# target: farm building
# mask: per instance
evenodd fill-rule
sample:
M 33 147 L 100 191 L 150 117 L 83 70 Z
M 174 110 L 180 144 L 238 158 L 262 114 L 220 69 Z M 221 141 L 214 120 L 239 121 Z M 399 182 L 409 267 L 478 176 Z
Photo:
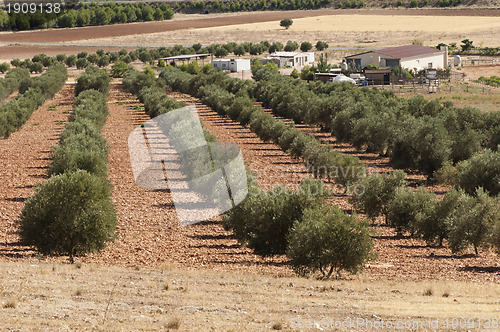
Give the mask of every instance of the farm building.
M 279 68 L 288 67 L 301 67 L 314 64 L 315 60 L 314 52 L 276 52 L 271 54 L 267 57 L 261 60 L 260 61 L 264 64 L 271 62 L 275 63 Z
M 368 70 L 368 69 L 363 72 L 366 78 L 366 79 L 369 83 L 370 84 L 381 85 L 390 84 L 391 69 L 384 69 Z
M 408 45 L 404 46 L 387 48 L 361 53 L 345 57 L 347 65 L 354 68 L 363 68 L 372 65 L 376 65 L 380 67 L 395 67 L 400 66 L 406 69 L 411 70 L 418 71 L 431 68 L 436 69 L 444 69 L 448 62 L 448 57 L 446 48 L 443 50 L 439 50 L 418 45 Z
M 216 60 L 212 60 L 212 66 L 215 68 L 219 68 L 223 70 L 228 70 L 232 72 L 240 72 L 244 70 L 250 70 L 251 68 L 250 59 L 218 59 Z
M 187 55 L 183 55 L 175 56 L 161 58 L 158 60 L 163 60 L 169 62 L 171 62 L 175 64 L 179 62 L 181 60 L 183 64 L 187 62 L 188 63 L 191 61 L 196 61 L 201 60 L 201 64 L 204 65 L 207 58 L 210 57 L 213 59 L 213 54 L 191 54 Z

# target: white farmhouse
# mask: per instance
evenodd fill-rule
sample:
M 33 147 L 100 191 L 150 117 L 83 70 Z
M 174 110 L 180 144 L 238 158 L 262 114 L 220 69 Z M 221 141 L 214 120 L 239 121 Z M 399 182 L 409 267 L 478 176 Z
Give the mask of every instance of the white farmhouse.
M 308 65 L 313 65 L 315 61 L 315 57 L 314 52 L 276 52 L 271 54 L 267 57 L 260 61 L 264 64 L 268 62 L 274 62 L 277 66 L 281 68 L 286 67 L 302 67 Z
M 348 66 L 355 68 L 363 68 L 372 65 L 376 65 L 380 67 L 395 67 L 400 66 L 409 70 L 419 71 L 425 69 L 442 69 L 446 68 L 448 61 L 448 56 L 446 48 L 443 50 L 439 50 L 418 45 L 407 45 L 398 47 L 380 49 L 348 56 L 345 58 Z
M 212 60 L 212 66 L 215 68 L 219 68 L 223 70 L 228 70 L 232 72 L 240 72 L 246 70 L 251 70 L 251 68 L 250 59 L 215 59 L 217 60 Z

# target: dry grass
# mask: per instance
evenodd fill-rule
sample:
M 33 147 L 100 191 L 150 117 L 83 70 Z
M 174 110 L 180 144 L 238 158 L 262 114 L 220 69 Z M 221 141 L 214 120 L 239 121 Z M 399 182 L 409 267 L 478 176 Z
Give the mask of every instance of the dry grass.
M 441 86 L 437 89 L 437 93 L 429 94 L 427 86 L 419 87 L 418 86 L 415 92 L 411 87 L 405 89 L 401 89 L 397 86 L 395 87 L 395 91 L 398 96 L 405 97 L 411 97 L 417 94 L 421 94 L 427 99 L 440 99 L 443 101 L 451 101 L 455 107 L 474 107 L 484 112 L 498 111 L 500 108 L 500 89 L 476 84 L 474 83 L 450 82 L 452 83 L 443 82 Z M 469 72 L 473 72 L 473 69 L 469 69 Z M 392 87 L 388 87 L 388 89 L 392 89 Z
M 279 21 L 274 21 L 217 27 L 174 31 L 117 37 L 92 39 L 92 43 L 104 45 L 132 44 L 171 45 L 177 44 L 190 45 L 199 42 L 203 44 L 251 41 L 256 42 L 265 40 L 286 42 L 288 40 L 302 41 L 306 40 L 314 42 L 318 40 L 327 41 L 331 46 L 350 47 L 383 47 L 408 44 L 415 39 L 423 40 L 424 45 L 434 46 L 440 43 L 459 42 L 465 38 L 473 40 L 475 45 L 489 46 L 494 47 L 498 46 L 498 35 L 500 31 L 500 17 L 450 16 L 372 15 L 326 15 L 321 16 L 295 19 L 291 29 L 285 30 L 279 26 Z M 89 40 L 75 42 L 84 44 L 89 43 Z
M 274 277 L 256 274 L 217 272 L 205 270 L 149 269 L 142 268 L 139 272 L 132 268 L 108 267 L 86 264 L 79 269 L 67 264 L 25 263 L 4 263 L 0 264 L 2 272 L 2 283 L 0 287 L 0 298 L 4 299 L 4 310 L 0 310 L 0 329 L 10 328 L 31 330 L 42 326 L 48 330 L 66 329 L 75 330 L 91 329 L 112 331 L 123 330 L 158 330 L 209 331 L 214 330 L 253 331 L 289 329 L 291 319 L 321 319 L 326 317 L 336 320 L 341 320 L 351 317 L 375 317 L 386 320 L 444 318 L 453 313 L 453 317 L 481 318 L 498 316 L 500 284 L 445 281 L 410 282 L 406 281 L 367 281 L 360 277 L 343 280 L 322 281 L 309 279 Z M 158 291 L 167 283 L 171 284 L 168 292 Z M 426 296 L 430 288 L 433 294 L 448 294 L 448 296 Z M 452 295 L 447 292 L 451 288 L 455 290 Z
M 468 31 L 466 32 L 496 30 L 500 29 L 500 18 L 496 17 L 445 16 L 413 16 L 409 15 L 401 16 L 386 15 L 388 16 L 372 15 L 324 15 L 326 16 L 311 17 L 294 19 L 289 31 L 297 33 L 305 31 L 325 31 L 329 32 L 340 31 L 410 31 L 433 32 L 454 33 Z M 220 32 L 237 29 L 236 30 L 256 32 L 274 30 L 284 30 L 279 25 L 279 21 L 263 22 L 238 25 L 236 28 L 231 26 L 204 28 L 198 31 L 205 31 Z M 466 26 L 462 23 L 467 20 Z

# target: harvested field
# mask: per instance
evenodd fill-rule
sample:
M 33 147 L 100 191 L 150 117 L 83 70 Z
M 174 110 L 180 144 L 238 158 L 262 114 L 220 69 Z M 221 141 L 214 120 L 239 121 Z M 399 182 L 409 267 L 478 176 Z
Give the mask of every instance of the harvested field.
M 39 43 L 44 42 L 65 42 L 79 40 L 92 40 L 98 38 L 114 37 L 189 29 L 208 28 L 212 27 L 274 21 L 287 17 L 293 19 L 326 15 L 340 15 L 348 13 L 357 14 L 388 15 L 426 15 L 455 16 L 459 15 L 468 16 L 499 16 L 500 9 L 443 9 L 385 10 L 377 9 L 373 10 L 367 9 L 345 11 L 341 10 L 322 9 L 324 10 L 277 11 L 242 13 L 199 15 L 183 15 L 176 19 L 168 21 L 152 22 L 143 22 L 102 26 L 95 26 L 67 29 L 56 29 L 10 33 L 0 33 L 0 42 L 14 42 L 18 41 Z
M 216 271 L 187 271 L 165 266 L 159 269 L 136 269 L 89 264 L 75 265 L 52 263 L 0 262 L 0 270 L 8 276 L 0 286 L 0 329 L 5 330 L 31 330 L 164 331 L 168 330 L 193 331 L 270 331 L 274 325 L 288 331 L 294 331 L 292 319 L 307 322 L 325 320 L 339 321 L 363 319 L 373 322 L 390 321 L 417 322 L 413 331 L 452 331 L 457 329 L 445 325 L 447 317 L 474 318 L 475 324 L 481 319 L 498 317 L 499 284 L 431 281 L 421 282 L 381 282 L 361 280 L 336 280 L 322 281 L 291 277 L 277 278 L 240 272 L 227 273 Z M 429 319 L 439 320 L 439 329 L 428 328 Z M 390 331 L 395 329 L 371 329 L 360 326 L 359 330 Z M 325 328 L 329 332 L 335 329 Z
M 459 42 L 465 38 L 473 39 L 477 45 L 496 47 L 498 43 L 498 34 L 500 30 L 500 17 L 431 16 L 408 15 L 404 16 L 398 15 L 388 15 L 384 16 L 368 14 L 336 15 L 314 15 L 304 18 L 294 19 L 294 23 L 287 31 L 279 26 L 279 20 L 246 24 L 243 19 L 240 25 L 226 25 L 217 27 L 195 28 L 184 30 L 112 37 L 82 41 L 77 43 L 97 43 L 103 45 L 124 45 L 128 44 L 159 45 L 171 45 L 176 44 L 191 45 L 197 42 L 204 44 L 248 41 L 253 42 L 259 42 L 263 40 L 286 42 L 290 40 L 314 42 L 320 40 L 328 42 L 330 46 L 345 48 L 373 48 L 409 44 L 415 39 L 423 41 L 425 45 L 434 46 L 442 42 L 446 43 Z

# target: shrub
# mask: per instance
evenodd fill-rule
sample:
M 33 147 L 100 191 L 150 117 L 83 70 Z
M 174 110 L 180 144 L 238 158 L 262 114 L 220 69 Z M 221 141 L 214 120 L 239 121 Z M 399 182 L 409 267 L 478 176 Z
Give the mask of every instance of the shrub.
M 112 65 L 111 70 L 111 76 L 116 78 L 117 77 L 123 77 L 123 76 L 130 68 L 126 63 L 120 60 L 119 60 Z
M 67 68 L 62 64 L 58 63 L 51 67 L 42 75 L 28 80 L 24 80 L 19 87 L 19 92 L 23 93 L 30 88 L 40 88 L 46 98 L 51 98 L 62 88 L 65 83 L 67 79 Z
M 300 275 L 306 275 L 320 271 L 323 277 L 328 278 L 335 272 L 338 276 L 342 270 L 352 273 L 359 272 L 367 260 L 373 257 L 371 253 L 373 246 L 368 225 L 346 214 L 338 208 L 322 207 L 305 209 L 302 219 L 295 221 L 289 236 L 289 244 L 287 250 L 287 255 L 291 261 L 292 268 Z
M 448 235 L 449 229 L 447 220 L 455 208 L 459 197 L 459 192 L 452 189 L 446 193 L 441 201 L 433 200 L 429 200 L 428 206 L 417 214 L 416 221 L 416 228 L 419 235 L 429 244 L 433 244 L 437 242 L 439 246 L 443 246 L 443 241 Z
M 300 46 L 300 50 L 303 52 L 307 52 L 312 49 L 313 45 L 309 42 L 302 42 Z
M 135 71 L 129 71 L 124 75 L 123 82 L 124 86 L 133 94 L 138 94 L 140 90 L 144 87 L 148 87 L 154 84 L 155 80 L 154 76 L 147 73 Z
M 76 66 L 77 60 L 78 60 L 75 55 L 71 55 L 66 58 L 65 57 L 64 63 L 65 61 L 66 66 L 71 67 Z
M 78 58 L 75 64 L 77 69 L 83 69 L 87 67 L 88 66 L 88 62 L 86 58 Z
M 491 195 L 498 195 L 500 192 L 500 151 L 495 152 L 488 149 L 485 149 L 483 153 L 476 154 L 469 159 L 458 163 L 456 167 L 457 170 L 456 181 L 457 186 L 465 190 L 468 194 L 473 195 L 480 186 Z
M 280 26 L 286 28 L 284 29 L 288 29 L 293 23 L 293 20 L 288 18 L 285 18 L 280 21 Z
M 311 179 L 307 179 L 302 182 L 301 187 L 298 191 L 294 192 L 284 187 L 278 186 L 266 192 L 261 192 L 254 187 L 249 189 L 249 194 L 245 200 L 227 213 L 223 220 L 226 229 L 231 229 L 240 242 L 245 243 L 259 255 L 266 256 L 285 253 L 288 243 L 287 239 L 290 228 L 295 220 L 300 220 L 305 209 L 318 205 L 320 198 L 329 194 L 321 182 Z
M 96 176 L 81 170 L 73 173 L 67 173 L 53 177 L 45 184 L 36 188 L 36 193 L 27 199 L 19 223 L 20 235 L 22 242 L 36 247 L 38 251 L 44 254 L 67 254 L 72 264 L 74 255 L 78 255 L 103 249 L 106 242 L 113 240 L 115 236 L 116 217 L 110 194 L 110 188 L 105 178 Z
M 446 160 L 449 160 L 451 153 L 451 141 L 449 136 L 440 119 L 425 116 L 412 122 L 412 127 L 405 126 L 404 132 L 395 139 L 391 160 L 397 167 L 406 168 L 416 168 L 430 177 L 434 172 L 440 168 Z
M 98 91 L 105 95 L 107 95 L 109 91 L 109 85 L 110 79 L 108 75 L 105 70 L 98 69 L 97 67 L 91 66 L 86 69 L 86 71 L 77 79 L 77 83 L 75 89 L 75 95 L 78 96 L 78 94 L 86 90 L 93 89 Z
M 389 205 L 393 199 L 398 188 L 405 186 L 405 173 L 401 171 L 397 171 L 384 175 L 377 173 L 364 178 L 357 182 L 357 185 L 360 190 L 354 191 L 351 199 L 355 208 L 364 211 L 371 220 L 381 215 L 384 215 L 387 223 L 387 217 L 389 210 Z
M 19 88 L 20 83 L 30 78 L 30 74 L 28 70 L 24 68 L 15 68 L 7 72 L 4 79 L 0 79 L 0 101 L 2 101 Z
M 461 191 L 456 203 L 456 207 L 447 219 L 449 229 L 448 240 L 450 247 L 454 253 L 459 252 L 465 249 L 470 245 L 474 246 L 475 254 L 478 255 L 478 248 L 482 246 L 488 246 L 491 242 L 491 237 L 494 233 L 495 225 L 500 218 L 499 201 L 497 197 L 490 197 L 482 188 L 478 188 L 475 194 L 476 197 L 468 195 L 465 192 Z
M 45 99 L 40 89 L 38 88 L 31 88 L 19 95 L 8 103 L 0 107 L 0 137 L 8 138 L 12 132 L 21 127 L 29 118 L 35 109 L 42 105 Z
M 318 51 L 322 51 L 328 48 L 329 47 L 328 43 L 327 43 L 323 41 L 318 41 L 315 46 L 315 47 Z
M 288 41 L 284 48 L 284 51 L 289 52 L 291 52 L 297 50 L 299 47 L 298 43 L 293 41 Z
M 390 225 L 395 228 L 398 234 L 401 235 L 405 229 L 413 235 L 417 232 L 417 228 L 418 213 L 429 213 L 428 211 L 431 207 L 431 203 L 435 198 L 434 194 L 425 191 L 421 189 L 416 192 L 409 188 L 401 187 L 396 189 L 394 197 L 389 205 L 387 219 Z
M 2 62 L 4 63 L 0 63 L 0 72 L 2 73 L 6 73 L 10 68 L 10 64 L 6 62 Z

